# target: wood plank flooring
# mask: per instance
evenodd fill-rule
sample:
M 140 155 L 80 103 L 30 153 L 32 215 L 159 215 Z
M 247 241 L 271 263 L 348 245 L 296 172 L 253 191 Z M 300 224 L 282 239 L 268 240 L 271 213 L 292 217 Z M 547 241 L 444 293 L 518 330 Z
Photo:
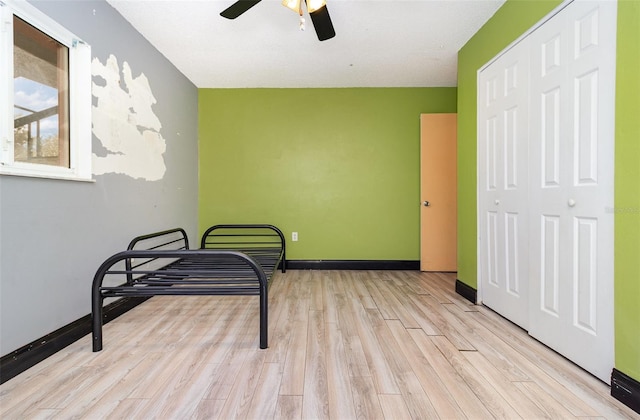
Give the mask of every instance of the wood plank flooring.
M 583 418 L 628 419 L 640 417 L 610 396 L 609 387 L 531 338 L 525 332 L 485 307 L 472 305 L 455 293 L 453 274 L 389 271 L 291 271 L 277 274 L 270 290 L 270 338 L 268 350 L 258 349 L 258 297 L 155 297 L 104 326 L 104 351 L 92 353 L 89 335 L 0 386 L 0 419 L 76 418 L 89 419 L 388 419 Z

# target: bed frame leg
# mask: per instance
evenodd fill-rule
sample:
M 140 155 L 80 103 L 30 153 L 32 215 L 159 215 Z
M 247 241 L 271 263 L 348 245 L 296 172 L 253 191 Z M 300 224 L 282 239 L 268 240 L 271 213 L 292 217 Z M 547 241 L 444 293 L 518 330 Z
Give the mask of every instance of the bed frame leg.
M 97 292 L 94 291 L 92 295 L 92 340 L 93 352 L 97 352 L 102 350 L 102 306 L 103 300 L 100 293 L 99 288 Z
M 260 349 L 266 349 L 268 346 L 268 297 L 266 287 L 264 289 L 262 288 L 260 295 Z

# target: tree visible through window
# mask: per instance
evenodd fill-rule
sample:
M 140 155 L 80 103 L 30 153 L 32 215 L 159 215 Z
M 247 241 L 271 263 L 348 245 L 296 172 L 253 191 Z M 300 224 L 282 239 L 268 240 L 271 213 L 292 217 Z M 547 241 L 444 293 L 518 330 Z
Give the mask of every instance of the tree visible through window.
M 69 168 L 69 51 L 67 47 L 15 16 L 14 18 L 14 161 L 34 163 L 65 167 Z

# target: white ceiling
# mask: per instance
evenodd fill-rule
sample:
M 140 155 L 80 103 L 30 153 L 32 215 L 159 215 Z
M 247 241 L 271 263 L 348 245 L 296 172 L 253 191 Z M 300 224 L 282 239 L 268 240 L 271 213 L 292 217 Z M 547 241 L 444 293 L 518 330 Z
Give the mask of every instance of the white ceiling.
M 280 0 L 264 0 L 233 21 L 218 15 L 236 0 L 106 0 L 199 88 L 220 87 L 224 88 L 241 87 L 432 87 L 457 85 L 457 52 L 476 31 L 492 16 L 505 0 L 327 0 L 328 8 L 337 37 L 322 42 L 318 41 L 309 16 L 305 13 L 307 30 L 299 31 L 299 15 L 281 5 Z

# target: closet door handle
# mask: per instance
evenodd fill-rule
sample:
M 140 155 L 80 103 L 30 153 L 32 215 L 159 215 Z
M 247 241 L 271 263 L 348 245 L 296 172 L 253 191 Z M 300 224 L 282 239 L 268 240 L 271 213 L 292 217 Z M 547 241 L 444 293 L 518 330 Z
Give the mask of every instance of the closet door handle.
M 425 200 L 423 203 L 423 204 L 425 207 L 429 207 L 430 206 L 430 202 Z

